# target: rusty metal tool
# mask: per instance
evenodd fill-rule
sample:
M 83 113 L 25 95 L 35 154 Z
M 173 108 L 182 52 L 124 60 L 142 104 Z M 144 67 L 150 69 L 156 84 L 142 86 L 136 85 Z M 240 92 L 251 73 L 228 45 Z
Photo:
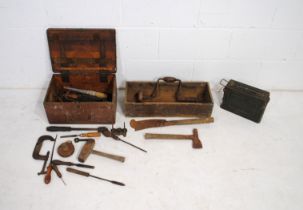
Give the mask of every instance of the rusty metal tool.
M 83 133 L 78 135 L 77 134 L 73 135 L 68 135 L 60 136 L 60 138 L 64 138 L 75 137 L 100 137 L 101 135 L 101 133 L 97 132 L 91 132 L 87 133 Z
M 149 128 L 160 127 L 170 126 L 177 125 L 186 125 L 199 124 L 210 123 L 214 122 L 214 118 L 212 117 L 208 117 L 204 118 L 199 118 L 180 120 L 173 120 L 169 121 L 162 119 L 153 119 L 137 121 L 133 119 L 130 122 L 130 126 L 136 130 L 136 131 L 145 129 Z
M 73 154 L 75 149 L 73 144 L 72 141 L 65 141 L 67 142 L 63 142 L 62 145 L 61 143 L 57 149 L 57 153 L 62 157 L 68 157 L 72 155 Z
M 53 160 L 52 163 L 56 165 L 60 165 L 71 166 L 75 166 L 79 167 L 88 168 L 94 169 L 96 167 L 89 165 L 83 164 L 70 162 L 58 160 Z
M 52 163 L 52 168 L 60 179 L 61 179 L 64 185 L 66 185 L 65 181 L 63 180 L 62 175 L 57 166 L 58 165 L 55 165 L 52 161 L 51 165 Z
M 82 142 L 86 142 L 91 140 L 95 140 L 91 138 L 82 139 L 76 138 L 74 140 L 75 143 Z
M 123 140 L 117 136 L 111 133 L 108 128 L 104 127 L 99 127 L 99 132 L 101 132 L 104 136 L 109 137 L 110 137 L 115 140 L 123 142 L 142 151 L 147 153 L 147 151 L 135 145 L 124 140 Z
M 147 133 L 144 135 L 145 139 L 159 139 L 176 140 L 192 140 L 192 147 L 196 149 L 202 148 L 202 143 L 199 138 L 197 129 L 193 129 L 193 133 L 192 135 L 188 135 L 172 134 L 161 134 Z
M 55 141 L 55 140 L 52 136 L 46 135 L 42 135 L 44 136 L 39 137 L 33 151 L 32 157 L 37 160 L 42 160 L 44 161 L 43 166 L 40 172 L 38 172 L 38 175 L 46 174 L 46 172 L 45 170 L 47 162 L 49 158 L 49 151 L 47 151 L 46 155 L 41 155 L 40 152 L 41 149 L 44 141 Z
M 123 135 L 125 138 L 127 134 L 127 130 L 125 126 L 125 121 L 124 123 L 124 127 L 122 128 L 114 128 L 113 124 L 112 127 L 111 132 L 112 134 L 117 136 L 122 135 Z
M 125 157 L 117 155 L 107 153 L 99 151 L 94 150 L 95 142 L 96 141 L 92 139 L 88 139 L 86 143 L 83 146 L 78 157 L 78 160 L 81 162 L 85 162 L 89 155 L 92 154 L 98 155 L 103 157 L 118 161 L 123 162 L 125 161 Z
M 91 177 L 105 181 L 110 182 L 110 183 L 122 186 L 125 186 L 125 184 L 121 182 L 116 181 L 103 178 L 92 175 L 91 175 L 87 172 L 82 171 L 72 168 L 69 167 L 65 169 L 68 171 L 68 172 L 77 174 L 82 176 Z
M 102 92 L 99 92 L 91 90 L 87 90 L 81 89 L 70 87 L 64 86 L 64 89 L 80 93 L 88 95 L 94 96 L 98 98 L 105 99 L 107 98 L 107 94 Z
M 49 184 L 51 180 L 51 173 L 53 168 L 52 165 L 53 156 L 56 142 L 57 136 L 58 135 L 56 135 L 53 146 L 52 151 L 50 162 L 47 168 L 47 172 L 44 178 L 44 182 L 45 184 Z

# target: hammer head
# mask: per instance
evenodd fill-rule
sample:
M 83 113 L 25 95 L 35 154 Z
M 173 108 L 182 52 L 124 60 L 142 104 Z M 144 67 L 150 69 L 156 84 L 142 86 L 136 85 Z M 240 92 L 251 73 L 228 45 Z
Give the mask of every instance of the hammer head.
M 87 141 L 83 146 L 78 157 L 78 160 L 81 162 L 85 162 L 88 157 L 92 152 L 94 148 L 95 144 L 95 140 L 91 139 Z
M 193 140 L 193 148 L 197 149 L 198 148 L 202 148 L 202 143 L 199 138 L 197 129 L 193 129 L 192 142 Z

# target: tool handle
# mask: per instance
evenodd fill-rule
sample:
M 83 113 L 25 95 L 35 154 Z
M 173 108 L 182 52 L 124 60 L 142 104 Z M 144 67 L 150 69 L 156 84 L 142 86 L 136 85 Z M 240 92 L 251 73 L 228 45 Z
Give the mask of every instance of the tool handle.
M 83 133 L 78 136 L 82 137 L 100 137 L 101 135 L 101 133 L 97 132 L 92 132 L 88 133 Z
M 52 167 L 55 172 L 60 179 L 62 176 L 62 175 L 58 168 L 55 164 L 52 164 Z
M 47 172 L 44 178 L 44 182 L 45 184 L 49 184 L 51 180 L 51 172 L 53 168 L 52 169 L 52 165 L 51 162 L 47 168 Z
M 82 171 L 72 168 L 68 167 L 67 169 L 66 167 L 66 171 L 67 171 L 71 173 L 77 174 L 83 176 L 89 177 L 91 175 L 89 173 Z
M 133 119 L 130 122 L 130 126 L 136 130 L 134 131 L 142 130 L 147 128 L 160 127 L 164 126 L 164 124 L 168 121 L 161 119 L 145 120 L 137 121 Z
M 144 139 L 160 139 L 175 140 L 179 140 L 177 139 L 181 140 L 192 139 L 187 135 L 183 135 L 167 134 L 159 134 L 149 133 L 145 133 L 144 137 L 146 138 Z
M 92 154 L 98 155 L 104 157 L 114 160 L 118 161 L 123 162 L 125 161 L 125 157 L 117 155 L 107 153 L 99 151 L 93 150 L 92 149 Z
M 107 94 L 100 92 L 94 92 L 94 95 L 99 98 L 104 99 L 108 98 L 107 97 Z
M 48 131 L 53 132 L 68 131 L 72 131 L 72 128 L 67 126 L 49 126 L 45 129 Z
M 214 118 L 212 117 L 207 117 L 205 118 L 190 119 L 180 120 L 176 120 L 168 121 L 164 124 L 167 126 L 172 125 L 182 125 L 195 124 L 199 124 L 212 123 L 214 122 Z
M 95 167 L 93 166 L 84 164 L 80 164 L 76 163 L 63 161 L 59 160 L 54 160 L 51 162 L 55 165 L 61 165 L 72 166 L 76 166 L 85 168 L 89 168 L 93 169 Z

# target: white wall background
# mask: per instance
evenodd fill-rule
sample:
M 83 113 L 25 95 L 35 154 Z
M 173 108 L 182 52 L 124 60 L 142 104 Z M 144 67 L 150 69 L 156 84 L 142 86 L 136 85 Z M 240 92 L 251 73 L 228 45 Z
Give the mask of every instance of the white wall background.
M 0 88 L 46 88 L 52 74 L 45 31 L 49 27 L 113 28 L 117 28 L 118 66 L 118 74 L 119 86 L 123 86 L 125 80 L 151 80 L 164 75 L 171 75 L 186 80 L 208 80 L 214 85 L 222 78 L 232 78 L 267 89 L 303 89 L 303 0 L 297 0 L 85 0 L 0 0 Z

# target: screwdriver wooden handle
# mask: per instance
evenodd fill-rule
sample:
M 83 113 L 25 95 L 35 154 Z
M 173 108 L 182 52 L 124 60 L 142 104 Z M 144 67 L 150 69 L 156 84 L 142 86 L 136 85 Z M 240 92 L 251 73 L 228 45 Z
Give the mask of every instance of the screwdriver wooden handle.
M 59 178 L 62 178 L 62 175 L 58 168 L 55 164 L 52 164 L 53 169 Z
M 88 133 L 83 133 L 78 136 L 82 137 L 100 137 L 101 135 L 101 133 L 97 132 L 92 132 Z
M 159 139 L 174 140 L 191 140 L 191 138 L 192 136 L 185 135 L 171 134 L 159 134 L 149 133 L 145 133 L 144 138 L 147 139 L 157 139 L 161 140 Z
M 68 167 L 67 166 L 66 171 L 77 174 L 83 176 L 89 177 L 91 175 L 89 173 L 72 168 Z
M 44 182 L 45 184 L 49 184 L 51 180 L 51 175 L 52 169 L 53 169 L 51 164 L 49 164 L 49 166 L 47 168 L 47 172 L 44 178 Z

